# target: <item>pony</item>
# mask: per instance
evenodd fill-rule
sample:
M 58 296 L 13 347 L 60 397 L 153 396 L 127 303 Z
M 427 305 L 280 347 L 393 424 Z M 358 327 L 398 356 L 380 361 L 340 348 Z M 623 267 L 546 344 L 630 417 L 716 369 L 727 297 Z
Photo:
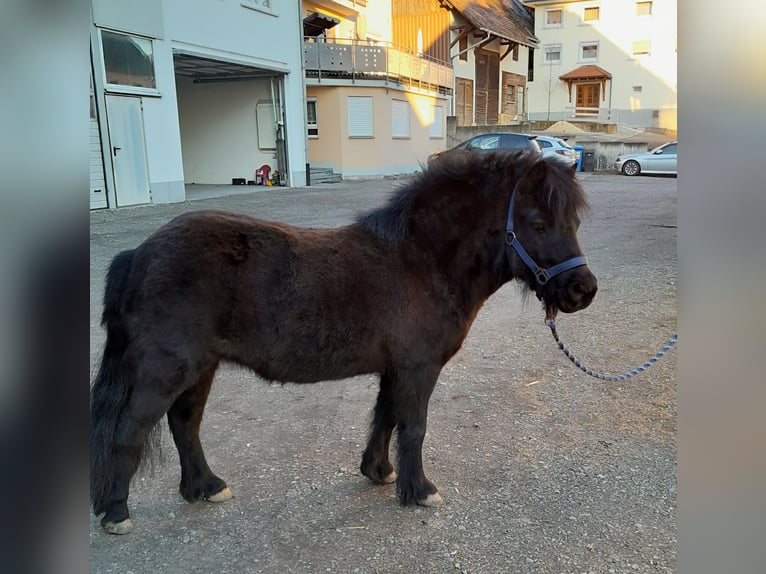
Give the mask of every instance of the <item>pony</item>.
M 382 207 L 359 216 L 353 224 L 333 229 L 308 229 L 216 210 L 189 212 L 171 220 L 134 249 L 116 254 L 107 273 L 102 318 L 107 340 L 91 391 L 90 464 L 90 496 L 93 510 L 107 533 L 125 534 L 133 528 L 128 509 L 129 484 L 144 456 L 151 453 L 153 432 L 165 414 L 181 463 L 180 494 L 188 501 L 222 502 L 232 497 L 230 489 L 208 466 L 198 434 L 216 368 L 223 360 L 247 367 L 264 380 L 304 384 L 374 373 L 379 375 L 379 390 L 360 467 L 361 473 L 375 484 L 395 483 L 400 503 L 436 506 L 444 500 L 424 472 L 422 457 L 429 399 L 443 367 L 459 349 L 482 305 L 500 287 L 514 279 L 541 299 L 547 317 L 588 307 L 597 291 L 597 281 L 585 262 L 577 237 L 581 214 L 589 207 L 572 165 L 523 153 L 454 152 L 440 155 L 401 186 Z M 397 430 L 397 469 L 388 459 L 392 431 Z

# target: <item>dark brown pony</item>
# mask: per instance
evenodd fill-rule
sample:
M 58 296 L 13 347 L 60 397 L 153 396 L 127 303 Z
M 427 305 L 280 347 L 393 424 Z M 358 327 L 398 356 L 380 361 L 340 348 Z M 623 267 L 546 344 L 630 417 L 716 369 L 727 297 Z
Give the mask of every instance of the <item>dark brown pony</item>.
M 516 236 L 541 267 L 582 255 L 577 236 L 580 214 L 587 201 L 571 166 L 526 155 L 456 153 L 444 154 L 400 189 L 386 205 L 339 229 L 305 229 L 221 211 L 192 212 L 173 219 L 136 248 L 116 255 L 107 275 L 102 322 L 107 332 L 104 354 L 91 394 L 91 504 L 108 533 L 126 533 L 132 528 L 127 505 L 129 483 L 150 443 L 150 433 L 165 413 L 181 459 L 180 492 L 186 500 L 222 501 L 232 497 L 226 483 L 209 469 L 199 438 L 199 428 L 213 377 L 221 360 L 247 366 L 263 379 L 307 383 L 379 372 L 380 387 L 367 446 L 362 456 L 361 472 L 375 483 L 396 483 L 400 503 L 436 506 L 443 499 L 424 473 L 421 453 L 426 427 L 428 401 L 443 365 L 458 351 L 479 309 L 490 295 L 512 278 L 521 281 L 540 296 L 549 315 L 586 308 L 596 292 L 596 279 L 584 264 L 565 271 L 541 286 L 521 259 L 506 244 L 506 219 L 512 192 L 516 200 L 512 218 Z M 398 429 L 398 475 L 388 457 L 392 430 Z

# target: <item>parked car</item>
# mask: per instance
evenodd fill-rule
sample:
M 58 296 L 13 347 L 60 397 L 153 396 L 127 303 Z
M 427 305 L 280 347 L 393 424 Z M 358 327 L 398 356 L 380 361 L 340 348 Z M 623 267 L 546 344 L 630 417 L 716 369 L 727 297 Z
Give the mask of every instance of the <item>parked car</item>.
M 558 156 L 569 159 L 573 162 L 577 162 L 577 153 L 567 142 L 557 137 L 543 136 L 537 136 L 535 140 L 541 149 L 543 157 Z
M 632 176 L 638 175 L 642 173 L 647 174 L 677 174 L 677 142 L 673 141 L 657 147 L 647 152 L 621 155 L 616 158 L 614 165 L 616 169 L 625 175 Z
M 536 141 L 536 136 L 528 134 L 514 133 L 488 133 L 475 136 L 447 150 L 435 152 L 429 156 L 428 161 L 430 162 L 437 158 L 442 154 L 451 152 L 455 150 L 467 150 L 479 152 L 497 150 L 528 150 L 533 153 L 540 154 L 541 150 Z

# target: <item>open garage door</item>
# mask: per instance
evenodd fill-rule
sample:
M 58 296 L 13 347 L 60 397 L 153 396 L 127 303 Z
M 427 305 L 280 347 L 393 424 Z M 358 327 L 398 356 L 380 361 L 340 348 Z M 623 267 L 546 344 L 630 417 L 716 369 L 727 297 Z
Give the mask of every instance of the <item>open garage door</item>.
M 237 181 L 256 181 L 255 171 L 267 164 L 272 175 L 276 170 L 280 175 L 288 173 L 282 92 L 284 73 L 239 63 L 208 58 L 174 49 L 174 61 L 185 184 L 212 184 L 229 185 Z

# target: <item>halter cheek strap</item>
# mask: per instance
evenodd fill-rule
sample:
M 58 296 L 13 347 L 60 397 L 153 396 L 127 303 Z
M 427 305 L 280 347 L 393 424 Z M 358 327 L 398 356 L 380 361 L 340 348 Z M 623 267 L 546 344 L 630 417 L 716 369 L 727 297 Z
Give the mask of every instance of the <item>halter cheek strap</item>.
M 583 256 L 577 256 L 547 268 L 543 268 L 538 265 L 521 244 L 516 236 L 513 227 L 514 206 L 516 189 L 514 187 L 509 204 L 506 229 L 506 245 L 514 250 L 535 276 L 538 286 L 543 286 L 553 277 L 563 272 L 576 267 L 587 265 L 587 259 Z M 510 263 L 511 255 L 511 251 L 507 248 L 506 253 Z M 541 298 L 540 292 L 536 295 Z

